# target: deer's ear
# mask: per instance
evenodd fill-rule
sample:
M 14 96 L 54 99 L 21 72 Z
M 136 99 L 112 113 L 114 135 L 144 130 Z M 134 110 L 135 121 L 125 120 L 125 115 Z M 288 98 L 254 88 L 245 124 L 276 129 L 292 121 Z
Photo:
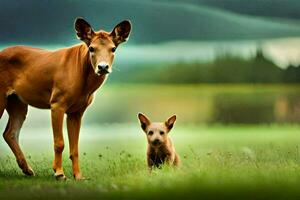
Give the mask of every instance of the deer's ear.
M 144 114 L 140 113 L 138 115 L 139 122 L 140 121 L 141 127 L 145 132 L 146 130 L 146 129 L 150 124 L 151 122 L 150 121 Z
M 176 115 L 171 116 L 168 120 L 167 118 L 167 121 L 165 123 L 165 124 L 169 131 L 172 129 L 174 124 L 176 120 Z
M 75 23 L 75 28 L 77 35 L 80 40 L 84 42 L 89 46 L 94 35 L 95 34 L 90 24 L 82 18 L 76 18 Z
M 116 46 L 117 46 L 122 43 L 128 40 L 131 30 L 131 25 L 130 21 L 126 20 L 123 21 L 119 23 L 119 24 L 115 26 L 111 33 L 111 35 L 112 39 Z

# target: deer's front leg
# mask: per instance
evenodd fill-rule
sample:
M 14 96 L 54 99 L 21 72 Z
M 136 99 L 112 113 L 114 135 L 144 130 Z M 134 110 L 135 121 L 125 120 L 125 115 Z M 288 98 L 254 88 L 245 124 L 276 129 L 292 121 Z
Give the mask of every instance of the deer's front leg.
M 81 180 L 82 178 L 82 176 L 80 172 L 79 161 L 78 144 L 80 131 L 81 123 L 82 113 L 75 113 L 71 114 L 68 114 L 67 117 L 67 125 L 69 141 L 70 153 L 70 158 L 72 161 L 73 174 L 75 179 L 77 180 Z
M 55 176 L 57 180 L 65 180 L 66 178 L 63 171 L 62 162 L 62 153 L 64 148 L 63 129 L 63 120 L 65 111 L 64 107 L 58 104 L 54 104 L 56 105 L 51 105 L 51 109 L 52 125 L 54 141 L 54 150 L 55 156 L 53 164 L 53 169 L 55 173 Z

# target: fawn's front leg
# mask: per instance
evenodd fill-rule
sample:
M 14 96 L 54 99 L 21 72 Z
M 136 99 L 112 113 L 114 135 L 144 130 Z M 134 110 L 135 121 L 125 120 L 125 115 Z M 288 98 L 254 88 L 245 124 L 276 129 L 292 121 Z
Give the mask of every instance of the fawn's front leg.
M 166 164 L 170 166 L 174 165 L 175 157 L 175 153 L 168 153 L 166 156 L 166 161 L 165 159 Z

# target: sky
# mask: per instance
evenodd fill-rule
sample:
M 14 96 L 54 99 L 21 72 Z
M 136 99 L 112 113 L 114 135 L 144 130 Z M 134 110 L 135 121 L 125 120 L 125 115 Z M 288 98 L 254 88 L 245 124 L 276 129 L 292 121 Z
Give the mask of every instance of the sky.
M 75 0 L 9 0 L 11 1 L 0 1 L 0 25 L 2 28 L 0 34 L 0 40 L 1 44 L 12 44 L 16 43 L 33 44 L 52 44 L 68 45 L 76 42 L 73 24 L 76 17 L 81 16 L 85 18 L 97 29 L 103 29 L 110 31 L 120 20 L 129 19 L 133 22 L 133 33 L 132 43 L 137 44 L 154 43 L 178 40 L 225 40 L 266 38 L 300 36 L 300 24 L 299 19 L 294 10 L 298 7 L 300 10 L 300 4 L 293 0 L 287 0 L 283 1 L 273 0 L 275 2 L 281 2 L 272 6 L 274 13 L 269 13 L 268 8 L 265 13 L 261 11 L 261 7 L 268 5 L 262 2 L 271 2 L 268 0 L 252 0 L 251 7 L 247 9 L 243 0 L 225 0 L 230 3 L 225 7 L 221 0 L 217 1 L 193 0 L 182 1 L 152 0 L 89 0 L 85 1 Z M 286 13 L 278 12 L 274 12 L 281 9 L 284 3 L 286 11 L 291 11 Z M 275 21 L 274 16 L 278 17 Z M 269 16 L 265 16 L 267 12 Z
M 282 67 L 291 62 L 298 62 L 300 54 L 295 45 L 300 44 L 289 41 L 298 41 L 300 34 L 300 1 L 292 0 L 190 0 L 183 1 L 177 0 L 91 0 L 84 1 L 76 0 L 11 0 L 9 1 L 0 1 L 0 48 L 12 45 L 29 45 L 53 49 L 78 43 L 73 26 L 75 18 L 79 16 L 84 17 L 96 30 L 103 29 L 109 32 L 119 22 L 125 19 L 132 20 L 133 28 L 130 40 L 126 46 L 129 50 L 119 60 L 127 63 L 138 61 L 138 57 L 148 56 L 148 60 L 156 61 L 160 60 L 165 61 L 172 60 L 191 59 L 208 60 L 212 58 L 219 52 L 227 47 L 232 53 L 241 52 L 242 56 L 253 54 L 253 49 L 258 44 L 263 46 L 271 57 L 277 59 L 277 63 Z M 180 54 L 181 50 L 186 48 L 193 50 Z

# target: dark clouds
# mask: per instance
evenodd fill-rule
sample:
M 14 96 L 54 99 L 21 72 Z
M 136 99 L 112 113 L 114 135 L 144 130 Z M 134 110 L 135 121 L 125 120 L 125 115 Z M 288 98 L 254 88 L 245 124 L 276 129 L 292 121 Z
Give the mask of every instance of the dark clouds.
M 205 5 L 223 9 L 246 15 L 260 16 L 271 17 L 291 19 L 300 19 L 300 0 L 185 0 L 187 1 L 201 5 Z
M 219 14 L 212 9 L 212 11 L 196 6 L 166 3 L 148 3 L 151 1 L 143 1 L 133 0 L 129 1 L 119 0 L 91 0 L 87 1 L 73 0 L 10 0 L 10 1 L 0 1 L 0 45 L 11 44 L 53 44 L 68 45 L 77 42 L 73 27 L 74 20 L 77 16 L 81 16 L 85 18 L 97 29 L 111 30 L 113 26 L 124 19 L 130 19 L 133 23 L 133 34 L 131 38 L 131 43 L 145 43 L 160 42 L 172 40 L 206 40 L 241 39 L 300 35 L 300 30 L 288 25 L 281 27 L 280 24 L 274 25 L 262 22 L 254 23 L 245 19 L 224 14 Z M 248 22 L 253 24 L 246 25 L 242 24 Z
M 73 27 L 74 19 L 78 16 L 87 17 L 92 24 L 97 24 L 96 28 L 107 28 L 111 29 L 113 23 L 117 23 L 120 17 L 118 17 L 107 19 L 109 15 L 107 6 L 100 6 L 100 2 L 88 1 L 73 1 L 69 0 L 65 1 L 57 0 L 22 0 L 20 1 L 1 1 L 0 6 L 0 25 L 1 29 L 0 38 L 0 42 L 19 43 L 46 43 L 51 42 L 56 43 L 67 44 L 77 39 L 76 38 Z

